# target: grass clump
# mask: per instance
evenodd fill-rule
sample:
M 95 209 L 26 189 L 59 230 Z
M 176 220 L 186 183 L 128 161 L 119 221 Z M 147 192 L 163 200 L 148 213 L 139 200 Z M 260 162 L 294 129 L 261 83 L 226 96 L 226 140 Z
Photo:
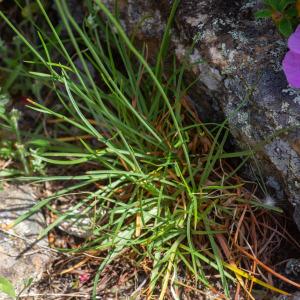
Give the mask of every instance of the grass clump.
M 187 94 L 188 90 L 184 84 L 184 64 L 178 67 L 175 58 L 166 71 L 164 65 L 169 39 L 169 28 L 179 1 L 175 1 L 159 53 L 156 66 L 150 66 L 147 61 L 147 47 L 139 52 L 124 32 L 118 21 L 100 0 L 87 1 L 90 22 L 79 25 L 72 15 L 65 1 L 55 1 L 62 24 L 52 22 L 40 0 L 36 0 L 37 6 L 48 27 L 43 29 L 35 23 L 39 44 L 35 46 L 14 26 L 4 14 L 0 15 L 29 49 L 32 59 L 25 62 L 35 68 L 29 74 L 45 88 L 39 99 L 27 99 L 30 107 L 39 114 L 45 124 L 31 134 L 32 143 L 30 164 L 37 161 L 48 166 L 44 171 L 48 176 L 39 175 L 22 177 L 17 180 L 52 181 L 63 182 L 65 187 L 49 197 L 42 200 L 26 214 L 18 219 L 16 224 L 63 195 L 75 194 L 76 200 L 73 205 L 42 232 L 41 236 L 48 234 L 54 227 L 71 218 L 87 216 L 93 220 L 89 237 L 80 247 L 68 251 L 79 253 L 91 253 L 95 256 L 104 257 L 93 274 L 93 298 L 99 292 L 97 284 L 106 267 L 121 256 L 132 256 L 144 270 L 148 279 L 140 292 L 148 297 L 163 299 L 168 295 L 179 299 L 178 292 L 180 288 L 191 288 L 200 293 L 210 291 L 222 298 L 232 299 L 234 291 L 238 294 L 243 290 L 251 296 L 254 283 L 284 293 L 265 281 L 267 270 L 258 263 L 259 248 L 270 244 L 266 237 L 273 230 L 268 224 L 268 213 L 237 175 L 237 171 L 252 152 L 227 153 L 224 148 L 229 132 L 226 121 L 221 124 L 205 124 L 201 122 Z M 232 168 L 227 160 L 235 157 L 243 157 L 243 161 L 238 167 Z M 59 175 L 54 176 L 50 171 L 54 168 Z M 252 259 L 243 253 L 251 253 Z M 80 209 L 81 215 L 73 213 Z

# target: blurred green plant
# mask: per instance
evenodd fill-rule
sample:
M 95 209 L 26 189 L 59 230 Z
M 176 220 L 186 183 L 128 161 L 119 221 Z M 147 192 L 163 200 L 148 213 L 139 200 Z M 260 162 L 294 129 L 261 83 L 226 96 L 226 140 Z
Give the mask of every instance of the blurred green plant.
M 7 278 L 0 276 L 0 291 L 4 293 L 8 296 L 13 299 L 16 299 L 16 293 L 13 285 Z
M 1 276 L 0 277 L 0 291 L 8 296 L 12 299 L 18 300 L 21 299 L 21 296 L 23 292 L 31 286 L 33 282 L 33 278 L 29 278 L 24 280 L 22 289 L 17 293 L 16 294 L 16 290 L 12 282 L 5 277 Z
M 19 124 L 21 117 L 21 112 L 15 108 L 9 109 L 11 105 L 10 95 L 3 92 L 0 88 L 0 159 L 7 161 L 12 161 L 16 163 L 20 162 L 23 168 L 19 168 L 16 164 L 15 168 L 5 168 L 0 171 L 0 177 L 14 176 L 24 174 L 28 175 L 35 172 L 39 173 L 43 173 L 45 163 L 40 160 L 37 155 L 43 152 L 47 147 L 49 143 L 46 139 L 35 139 L 32 134 L 28 133 L 25 135 L 20 128 Z
M 27 155 L 26 150 L 22 141 L 18 124 L 20 117 L 20 113 L 18 110 L 14 109 L 7 111 L 7 107 L 10 100 L 9 95 L 5 93 L 1 93 L 0 89 L 0 121 L 1 119 L 0 128 L 0 133 L 1 137 L 0 142 L 0 157 L 7 160 L 10 159 L 19 159 L 22 163 L 25 174 L 29 174 L 29 170 L 27 161 L 26 157 Z M 10 170 L 14 175 L 20 172 L 16 172 L 16 170 Z M 8 174 L 9 170 L 5 170 L 5 174 Z

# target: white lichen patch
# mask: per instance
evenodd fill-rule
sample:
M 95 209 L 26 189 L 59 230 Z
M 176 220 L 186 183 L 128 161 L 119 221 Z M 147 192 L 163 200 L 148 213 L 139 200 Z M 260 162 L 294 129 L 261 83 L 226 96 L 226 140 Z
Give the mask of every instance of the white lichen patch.
M 266 118 L 267 117 L 270 121 L 270 125 L 271 125 L 273 129 L 278 130 L 282 129 L 284 124 L 283 124 L 279 122 L 278 121 L 278 113 L 274 111 L 270 110 L 269 111 L 265 111 Z
M 251 0 L 249 1 L 242 6 L 241 9 L 242 10 L 254 8 L 257 4 L 258 1 L 256 0 Z
M 290 105 L 288 102 L 282 102 L 281 109 L 282 112 L 287 112 Z
M 249 114 L 245 112 L 238 112 L 237 115 L 237 122 L 241 124 L 245 124 L 249 123 Z
M 285 175 L 287 174 L 289 162 L 289 153 L 290 149 L 288 144 L 285 142 L 281 140 L 275 140 L 275 141 L 265 146 L 266 153 L 267 153 L 272 162 L 276 167 L 279 170 Z M 277 150 L 279 149 L 280 151 Z
M 293 101 L 295 104 L 299 104 L 300 106 L 300 96 L 298 96 L 294 98 Z
M 273 50 L 269 51 L 270 55 L 270 62 L 272 63 L 273 69 L 275 72 L 279 72 L 282 71 L 282 60 L 283 56 L 286 51 L 286 42 L 282 40 L 279 40 L 275 42 L 276 46 L 277 47 L 272 47 L 272 49 Z
M 145 16 L 144 19 L 143 24 L 143 28 L 144 28 L 148 31 L 152 31 L 154 27 L 156 27 L 156 31 L 161 33 L 163 32 L 165 28 L 165 24 L 162 20 L 161 15 L 159 10 L 155 10 L 154 14 L 153 15 L 149 17 Z
M 218 41 L 218 37 L 217 37 L 215 32 L 211 30 L 205 30 L 202 32 L 197 33 L 200 34 L 201 38 L 200 39 L 204 41 L 208 44 L 213 43 L 217 41 Z
M 282 90 L 282 93 L 285 94 L 289 95 L 290 96 L 295 96 L 292 101 L 296 104 L 299 104 L 300 106 L 300 89 L 296 89 L 289 87 L 287 88 Z
M 212 24 L 213 31 L 218 31 L 222 29 L 222 27 L 229 25 L 233 24 L 232 23 L 230 19 L 228 18 L 215 18 Z
M 296 125 L 300 125 L 299 117 L 298 119 L 295 117 L 291 115 L 290 114 L 287 121 L 288 125 L 294 126 Z
M 235 61 L 235 57 L 237 56 L 238 52 L 238 51 L 234 49 L 235 50 L 230 50 L 227 52 L 228 54 L 227 58 L 229 62 L 230 63 L 234 63 Z
M 250 122 L 250 117 L 248 112 L 243 110 L 237 110 L 234 103 L 236 103 L 236 98 L 232 96 L 228 96 L 228 101 L 224 109 L 225 114 L 228 119 L 230 126 L 234 128 L 239 132 L 243 132 L 241 133 L 250 141 L 254 139 L 253 137 L 252 130 L 253 132 L 252 126 Z
M 226 65 L 223 69 L 221 73 L 225 75 L 234 73 L 237 69 L 236 63 L 236 59 L 238 56 L 238 51 L 235 49 L 228 49 L 225 43 L 222 43 L 221 46 L 221 54 L 224 58 L 225 61 L 226 59 Z
M 129 16 L 130 16 L 129 20 L 132 26 L 134 27 L 138 26 L 140 30 L 140 32 L 146 35 L 147 36 L 158 36 L 162 35 L 165 29 L 165 22 L 162 18 L 161 13 L 158 9 L 154 10 L 150 10 L 142 11 L 142 9 L 136 5 L 137 4 L 132 2 L 134 1 L 129 1 L 128 5 L 128 9 L 127 11 Z
M 198 27 L 199 29 L 199 25 L 201 28 L 207 20 L 208 19 L 208 15 L 206 14 L 201 14 L 199 13 L 198 15 L 194 17 L 190 16 L 186 17 L 185 19 L 186 23 L 187 23 L 194 27 Z
M 229 31 L 229 33 L 232 37 L 232 38 L 240 43 L 244 44 L 244 45 L 248 44 L 249 40 L 248 39 L 245 35 L 244 32 L 240 31 Z
M 287 88 L 282 90 L 282 93 L 288 94 L 290 96 L 300 96 L 299 90 L 289 87 Z
M 291 183 L 299 180 L 300 172 L 300 161 L 299 157 L 295 151 L 291 147 L 289 143 L 280 139 L 276 139 L 276 140 L 269 144 L 265 146 L 265 150 L 272 162 L 281 173 L 288 177 L 285 179 L 287 180 L 289 189 L 294 190 Z

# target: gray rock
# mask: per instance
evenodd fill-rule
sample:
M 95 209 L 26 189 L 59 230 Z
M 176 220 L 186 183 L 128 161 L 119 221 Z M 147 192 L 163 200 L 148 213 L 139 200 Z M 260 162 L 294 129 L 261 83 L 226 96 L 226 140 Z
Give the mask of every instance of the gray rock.
M 29 218 L 8 231 L 4 228 L 18 217 L 28 211 L 35 203 L 35 196 L 32 189 L 28 186 L 20 186 L 18 187 L 10 186 L 0 192 L 0 210 L 1 228 L 3 228 L 0 232 L 0 276 L 5 277 L 11 281 L 18 292 L 24 287 L 24 281 L 28 280 L 31 278 L 35 281 L 39 280 L 43 272 L 47 263 L 49 263 L 51 256 L 47 247 L 48 244 L 46 239 L 36 240 L 40 232 L 45 227 L 45 221 L 43 216 L 40 212 L 33 215 Z M 8 298 L 0 293 L 0 300 Z
M 270 300 L 300 300 L 300 293 L 298 292 L 295 293 L 290 296 L 278 296 L 272 297 L 272 299 Z
M 67 218 L 62 222 L 58 225 L 58 228 L 63 231 L 70 235 L 81 238 L 87 238 L 92 237 L 93 233 L 92 234 L 92 229 L 93 225 L 92 218 L 88 213 L 84 213 L 83 209 L 76 209 L 69 207 L 65 210 L 60 207 L 59 209 L 61 213 L 64 213 L 68 215 L 68 218 Z M 71 213 L 70 215 L 70 211 L 71 209 Z
M 296 292 L 295 295 L 294 293 L 291 299 L 292 300 L 300 300 L 300 292 Z
M 194 101 L 198 103 L 199 111 L 203 120 L 220 120 L 225 116 L 228 120 L 231 131 L 238 145 L 243 148 L 251 147 L 258 150 L 257 159 L 271 194 L 279 203 L 292 208 L 295 221 L 300 228 L 300 91 L 289 87 L 281 67 L 281 61 L 287 49 L 286 42 L 278 33 L 274 25 L 269 21 L 254 19 L 254 13 L 261 5 L 262 1 L 250 0 L 225 1 L 221 0 L 185 0 L 180 3 L 172 30 L 172 48 L 177 57 L 181 61 L 187 57 L 191 63 L 188 77 L 199 80 L 192 90 L 191 95 Z M 120 16 L 122 25 L 129 32 L 134 30 L 138 39 L 148 43 L 148 53 L 152 53 L 154 58 L 163 33 L 172 2 L 168 0 L 129 0 L 120 2 L 121 12 Z M 115 0 L 105 0 L 108 6 L 113 4 Z M 191 52 L 191 46 L 195 41 L 195 46 Z M 142 21 L 147 18 L 147 22 Z

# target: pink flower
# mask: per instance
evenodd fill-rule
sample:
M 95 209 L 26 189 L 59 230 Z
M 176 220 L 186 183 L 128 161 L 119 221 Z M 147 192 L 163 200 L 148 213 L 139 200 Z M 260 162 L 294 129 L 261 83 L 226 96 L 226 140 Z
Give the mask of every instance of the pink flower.
M 291 51 L 296 53 L 299 54 L 300 54 L 300 25 L 299 25 L 296 30 L 290 37 L 288 41 L 288 46 Z
M 80 274 L 79 277 L 79 282 L 82 284 L 87 283 L 85 282 L 89 281 L 90 277 L 90 274 L 88 273 L 82 273 L 84 274 Z
M 288 41 L 288 46 L 290 50 L 287 52 L 284 58 L 283 63 L 283 69 L 289 83 L 291 87 L 296 88 L 300 88 L 300 25 L 299 25 L 296 30 L 290 37 Z

